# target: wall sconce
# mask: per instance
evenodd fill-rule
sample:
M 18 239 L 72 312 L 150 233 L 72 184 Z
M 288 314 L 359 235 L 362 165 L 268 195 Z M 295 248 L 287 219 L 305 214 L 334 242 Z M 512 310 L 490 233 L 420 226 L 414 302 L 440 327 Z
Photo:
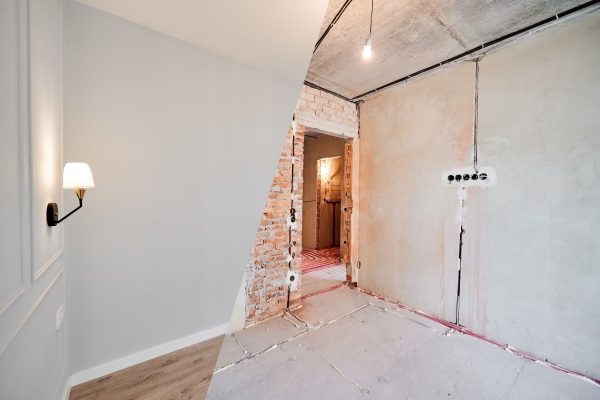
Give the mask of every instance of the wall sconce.
M 87 163 L 66 163 L 64 167 L 63 176 L 63 189 L 73 189 L 79 201 L 79 206 L 60 219 L 58 217 L 58 208 L 57 203 L 48 203 L 46 216 L 48 226 L 55 226 L 70 216 L 78 210 L 83 207 L 83 198 L 87 188 L 94 188 L 95 186 L 91 169 Z

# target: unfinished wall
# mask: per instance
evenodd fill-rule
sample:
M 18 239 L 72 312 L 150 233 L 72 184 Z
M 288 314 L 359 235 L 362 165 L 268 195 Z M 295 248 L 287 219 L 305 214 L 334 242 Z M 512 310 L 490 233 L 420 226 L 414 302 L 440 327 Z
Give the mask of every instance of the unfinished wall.
M 466 62 L 417 81 L 398 86 L 368 99 L 361 107 L 361 168 L 360 285 L 450 321 L 455 319 L 459 233 L 462 219 L 463 234 L 460 324 L 494 339 L 595 378 L 600 377 L 600 307 L 600 270 L 596 264 L 600 256 L 600 212 L 597 204 L 600 197 L 600 115 L 597 108 L 600 97 L 600 46 L 600 12 L 595 12 L 519 40 L 480 61 L 478 152 L 479 166 L 490 166 L 497 170 L 497 183 L 492 187 L 460 189 L 442 182 L 443 171 L 472 164 L 475 63 Z M 459 193 L 463 193 L 464 207 L 460 208 Z
M 295 116 L 298 123 L 303 125 L 308 128 L 312 128 L 345 137 L 357 137 L 358 133 L 358 112 L 354 104 L 338 97 L 325 92 L 305 85 L 302 90 L 297 104 Z
M 287 287 L 286 278 L 288 270 L 288 256 L 291 237 L 291 251 L 295 255 L 291 263 L 291 268 L 297 271 L 300 267 L 300 255 L 302 247 L 302 183 L 304 133 L 301 127 L 295 132 L 290 128 L 279 160 L 276 173 L 269 191 L 268 198 L 256 235 L 256 239 L 246 271 L 246 324 L 250 325 L 279 314 L 287 307 Z M 292 201 L 296 212 L 296 228 L 290 230 L 288 222 Z M 300 299 L 299 290 L 290 295 L 290 309 L 298 306 Z
M 299 269 L 301 260 L 300 255 L 302 247 L 304 218 L 302 200 L 303 200 L 304 130 L 318 131 L 323 130 L 357 140 L 358 126 L 358 113 L 355 105 L 337 97 L 303 85 L 294 116 L 297 128 L 294 152 L 296 160 L 294 168 L 294 194 L 291 193 L 292 131 L 290 130 L 283 148 L 256 236 L 253 248 L 231 317 L 229 330 L 233 331 L 280 314 L 284 311 L 287 304 L 287 285 L 285 281 L 288 269 L 288 227 L 286 223 L 293 197 L 298 227 L 292 231 L 292 250 L 295 255 L 291 269 Z M 300 301 L 300 291 L 292 292 L 290 299 L 290 308 L 298 306 Z
M 305 136 L 304 157 L 304 176 L 303 199 L 303 221 L 302 232 L 303 248 L 316 249 L 316 231 L 317 227 L 316 223 L 317 199 L 316 187 L 317 179 L 317 160 L 328 157 L 344 156 L 344 140 L 339 138 L 321 134 L 309 134 Z
M 567 23 L 485 58 L 481 63 L 479 99 L 480 111 L 479 159 L 481 164 L 496 167 L 498 184 L 487 191 L 477 190 L 467 201 L 466 227 L 477 233 L 467 236 L 464 276 L 463 321 L 476 330 L 589 375 L 600 378 L 600 267 L 600 107 L 600 11 Z
M 360 229 L 359 233 L 361 270 L 359 283 L 364 287 L 449 320 L 454 320 L 456 296 L 459 228 L 456 221 L 459 200 L 456 191 L 442 186 L 440 176 L 445 169 L 470 164 L 472 147 L 472 103 L 474 64 L 468 63 L 418 82 L 397 87 L 367 100 L 361 107 L 360 196 Z

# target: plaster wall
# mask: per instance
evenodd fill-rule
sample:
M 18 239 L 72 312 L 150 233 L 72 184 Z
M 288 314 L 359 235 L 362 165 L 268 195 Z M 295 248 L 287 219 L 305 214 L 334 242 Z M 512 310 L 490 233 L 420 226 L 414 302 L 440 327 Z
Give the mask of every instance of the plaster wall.
M 460 324 L 493 339 L 593 377 L 600 378 L 600 345 L 597 339 L 600 334 L 600 271 L 596 262 L 600 257 L 600 141 L 599 136 L 600 64 L 600 12 L 596 11 L 534 34 L 484 57 L 480 63 L 478 151 L 479 165 L 493 167 L 497 173 L 497 184 L 487 188 L 467 187 L 462 217 L 463 239 Z M 399 86 L 368 99 L 361 107 L 360 200 L 361 204 L 360 247 L 361 272 L 359 285 L 453 322 L 456 316 L 453 305 L 456 299 L 460 211 L 457 186 L 444 185 L 440 176 L 449 169 L 472 165 L 475 64 L 466 62 L 419 80 Z
M 498 184 L 488 189 L 470 190 L 467 201 L 463 295 L 461 318 L 465 325 L 514 346 L 596 378 L 600 378 L 600 267 L 600 123 L 600 45 L 600 11 L 565 23 L 484 58 L 481 64 L 479 99 L 480 111 L 479 162 L 496 168 Z
M 361 263 L 359 283 L 363 287 L 446 319 L 453 320 L 456 299 L 459 225 L 456 220 L 459 199 L 456 191 L 443 186 L 439 178 L 446 168 L 470 164 L 472 157 L 472 101 L 474 64 L 468 63 L 423 80 L 397 87 L 367 100 L 361 107 L 360 194 L 359 258 Z

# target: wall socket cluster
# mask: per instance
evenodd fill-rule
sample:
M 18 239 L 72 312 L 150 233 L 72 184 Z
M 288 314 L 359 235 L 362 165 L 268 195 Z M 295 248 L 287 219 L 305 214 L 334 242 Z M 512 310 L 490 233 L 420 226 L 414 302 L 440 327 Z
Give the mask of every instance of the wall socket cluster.
M 472 166 L 468 167 L 463 167 L 448 171 L 443 174 L 442 179 L 445 186 L 464 186 L 462 187 L 474 186 L 483 187 L 493 185 L 496 181 L 496 175 L 494 170 L 489 167 L 478 167 L 476 172 Z
M 456 182 L 460 182 L 461 180 L 466 181 L 470 179 L 475 181 L 476 179 L 486 180 L 488 177 L 486 173 L 474 173 L 472 174 L 463 174 L 465 175 L 458 174 L 454 175 L 450 174 L 447 178 L 449 182 L 456 181 Z

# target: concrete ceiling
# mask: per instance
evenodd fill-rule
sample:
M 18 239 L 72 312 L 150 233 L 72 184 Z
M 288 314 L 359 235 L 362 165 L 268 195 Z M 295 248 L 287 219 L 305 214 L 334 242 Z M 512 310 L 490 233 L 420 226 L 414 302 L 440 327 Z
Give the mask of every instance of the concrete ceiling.
M 264 71 L 271 72 L 286 78 L 296 80 L 305 75 L 313 46 L 327 6 L 327 0 L 154 0 L 77 0 L 83 3 L 222 55 Z
M 482 44 L 533 24 L 584 3 L 587 0 L 374 0 L 372 43 L 373 55 L 370 60 L 363 60 L 361 55 L 362 47 L 368 35 L 371 0 L 353 0 L 314 53 L 308 71 L 307 80 L 322 87 L 351 98 L 413 73 L 474 48 Z M 346 0 L 330 0 L 321 31 L 320 37 Z

